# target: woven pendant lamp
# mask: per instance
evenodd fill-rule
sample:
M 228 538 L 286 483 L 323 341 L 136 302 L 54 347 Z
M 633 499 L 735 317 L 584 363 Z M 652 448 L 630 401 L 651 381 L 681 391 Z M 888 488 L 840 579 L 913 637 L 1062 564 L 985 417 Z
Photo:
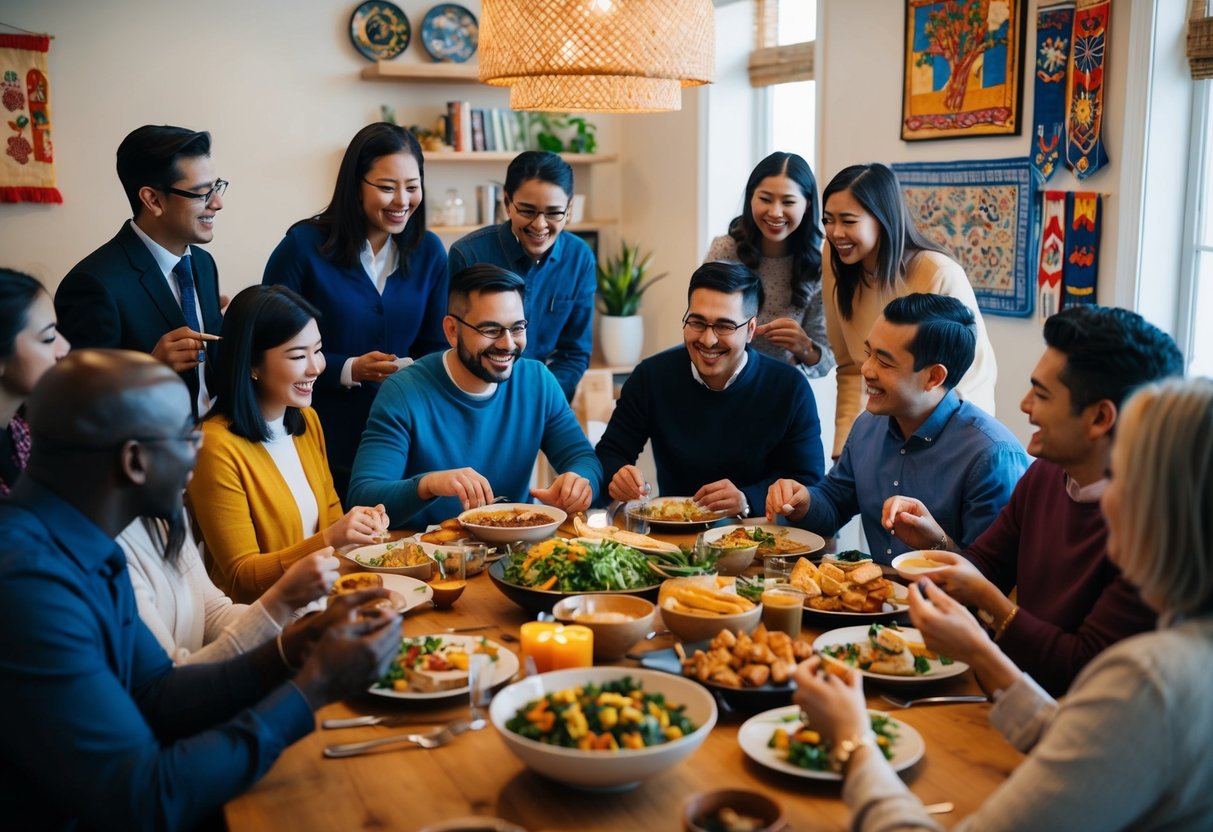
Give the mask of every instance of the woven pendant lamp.
M 714 25 L 712 0 L 483 0 L 480 27 L 480 80 L 487 84 L 511 87 L 510 107 L 515 110 L 543 111 L 642 112 L 680 110 L 682 87 L 711 83 L 714 69 Z

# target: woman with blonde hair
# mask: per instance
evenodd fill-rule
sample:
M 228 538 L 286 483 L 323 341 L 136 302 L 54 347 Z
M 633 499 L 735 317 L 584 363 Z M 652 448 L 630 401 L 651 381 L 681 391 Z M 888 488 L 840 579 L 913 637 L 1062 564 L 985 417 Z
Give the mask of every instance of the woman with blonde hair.
M 1143 389 L 1125 406 L 1112 456 L 1111 478 L 1101 500 L 1108 527 L 1108 556 L 1161 616 L 1159 630 L 1120 641 L 1095 658 L 1078 677 L 1061 704 L 1006 658 L 969 611 L 927 580 L 910 590 L 910 615 L 929 648 L 969 663 L 994 698 L 989 720 L 1028 757 L 959 829 L 1207 830 L 1213 813 L 1213 757 L 1206 746 L 1213 733 L 1213 700 L 1209 699 L 1213 640 L 1213 379 L 1167 381 Z M 855 829 L 939 829 L 877 751 L 858 675 L 819 677 L 820 659 L 811 659 L 798 668 L 796 702 L 808 713 L 810 724 L 830 742 L 845 778 L 843 797 L 855 813 Z

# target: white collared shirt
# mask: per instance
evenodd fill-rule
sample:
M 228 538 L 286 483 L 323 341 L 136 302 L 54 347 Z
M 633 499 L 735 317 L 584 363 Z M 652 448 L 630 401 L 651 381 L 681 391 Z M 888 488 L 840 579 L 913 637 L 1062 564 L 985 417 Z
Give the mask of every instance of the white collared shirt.
M 369 239 L 365 241 L 359 255 L 361 264 L 369 278 L 376 287 L 381 296 L 384 292 L 387 278 L 398 268 L 398 250 L 393 238 L 389 235 L 386 242 L 376 255 L 373 251 Z
M 726 389 L 737 379 L 748 363 L 748 351 L 743 351 L 741 360 L 737 368 L 725 383 L 720 391 L 713 390 L 704 382 L 692 360 L 690 365 L 693 378 L 704 387 L 715 392 L 720 392 Z
M 129 223 L 133 231 L 143 242 L 161 270 L 169 289 L 178 305 L 181 306 L 181 295 L 177 280 L 172 271 L 182 257 L 167 250 L 143 231 L 133 219 Z M 199 416 L 203 416 L 209 411 L 211 404 L 211 397 L 207 388 L 203 366 L 198 366 L 199 387 L 197 403 Z M 205 332 L 205 323 L 198 297 L 197 285 L 195 282 L 195 312 L 200 332 Z M 188 245 L 186 255 L 193 255 Z
M 304 539 L 318 533 L 319 507 L 314 493 L 308 480 L 299 455 L 294 436 L 285 431 L 283 416 L 278 419 L 266 423 L 270 434 L 270 439 L 262 443 L 288 486 L 298 508 L 301 521 L 301 529 Z
M 1094 503 L 1100 500 L 1109 483 L 1108 477 L 1102 478 L 1083 487 L 1079 486 L 1076 481 L 1067 474 L 1065 478 L 1067 495 L 1076 503 Z

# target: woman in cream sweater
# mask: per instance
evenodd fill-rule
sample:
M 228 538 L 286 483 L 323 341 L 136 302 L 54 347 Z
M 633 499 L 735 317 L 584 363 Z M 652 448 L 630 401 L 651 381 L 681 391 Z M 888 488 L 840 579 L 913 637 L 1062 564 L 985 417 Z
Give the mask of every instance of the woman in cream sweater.
M 828 255 L 823 260 L 822 284 L 827 334 L 837 362 L 837 386 L 836 425 L 833 458 L 839 457 L 852 425 L 863 406 L 861 369 L 867 336 L 886 304 L 895 298 L 918 292 L 954 296 L 973 311 L 978 326 L 975 360 L 957 386 L 958 395 L 995 415 L 994 393 L 997 371 L 995 356 L 974 293 L 961 266 L 921 234 L 907 213 L 895 173 L 885 165 L 873 163 L 848 167 L 834 177 L 823 192 L 823 219 Z
M 290 289 L 279 286 L 254 286 L 239 293 L 225 312 L 222 349 L 215 363 L 216 402 L 203 424 L 204 441 L 187 491 L 215 582 L 238 602 L 255 601 L 292 563 L 324 547 L 374 543 L 388 526 L 383 507 L 357 507 L 343 513 L 326 459 L 324 437 L 318 417 L 311 406 L 313 384 L 326 367 L 314 308 Z

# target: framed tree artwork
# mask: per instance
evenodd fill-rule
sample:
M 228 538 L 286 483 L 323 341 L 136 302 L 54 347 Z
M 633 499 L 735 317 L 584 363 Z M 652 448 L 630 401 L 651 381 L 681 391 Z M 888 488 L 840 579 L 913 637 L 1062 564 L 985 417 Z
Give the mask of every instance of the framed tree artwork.
M 905 56 L 901 139 L 910 141 L 1020 134 L 1023 78 L 1023 42 L 1028 0 L 906 0 L 905 33 Z

